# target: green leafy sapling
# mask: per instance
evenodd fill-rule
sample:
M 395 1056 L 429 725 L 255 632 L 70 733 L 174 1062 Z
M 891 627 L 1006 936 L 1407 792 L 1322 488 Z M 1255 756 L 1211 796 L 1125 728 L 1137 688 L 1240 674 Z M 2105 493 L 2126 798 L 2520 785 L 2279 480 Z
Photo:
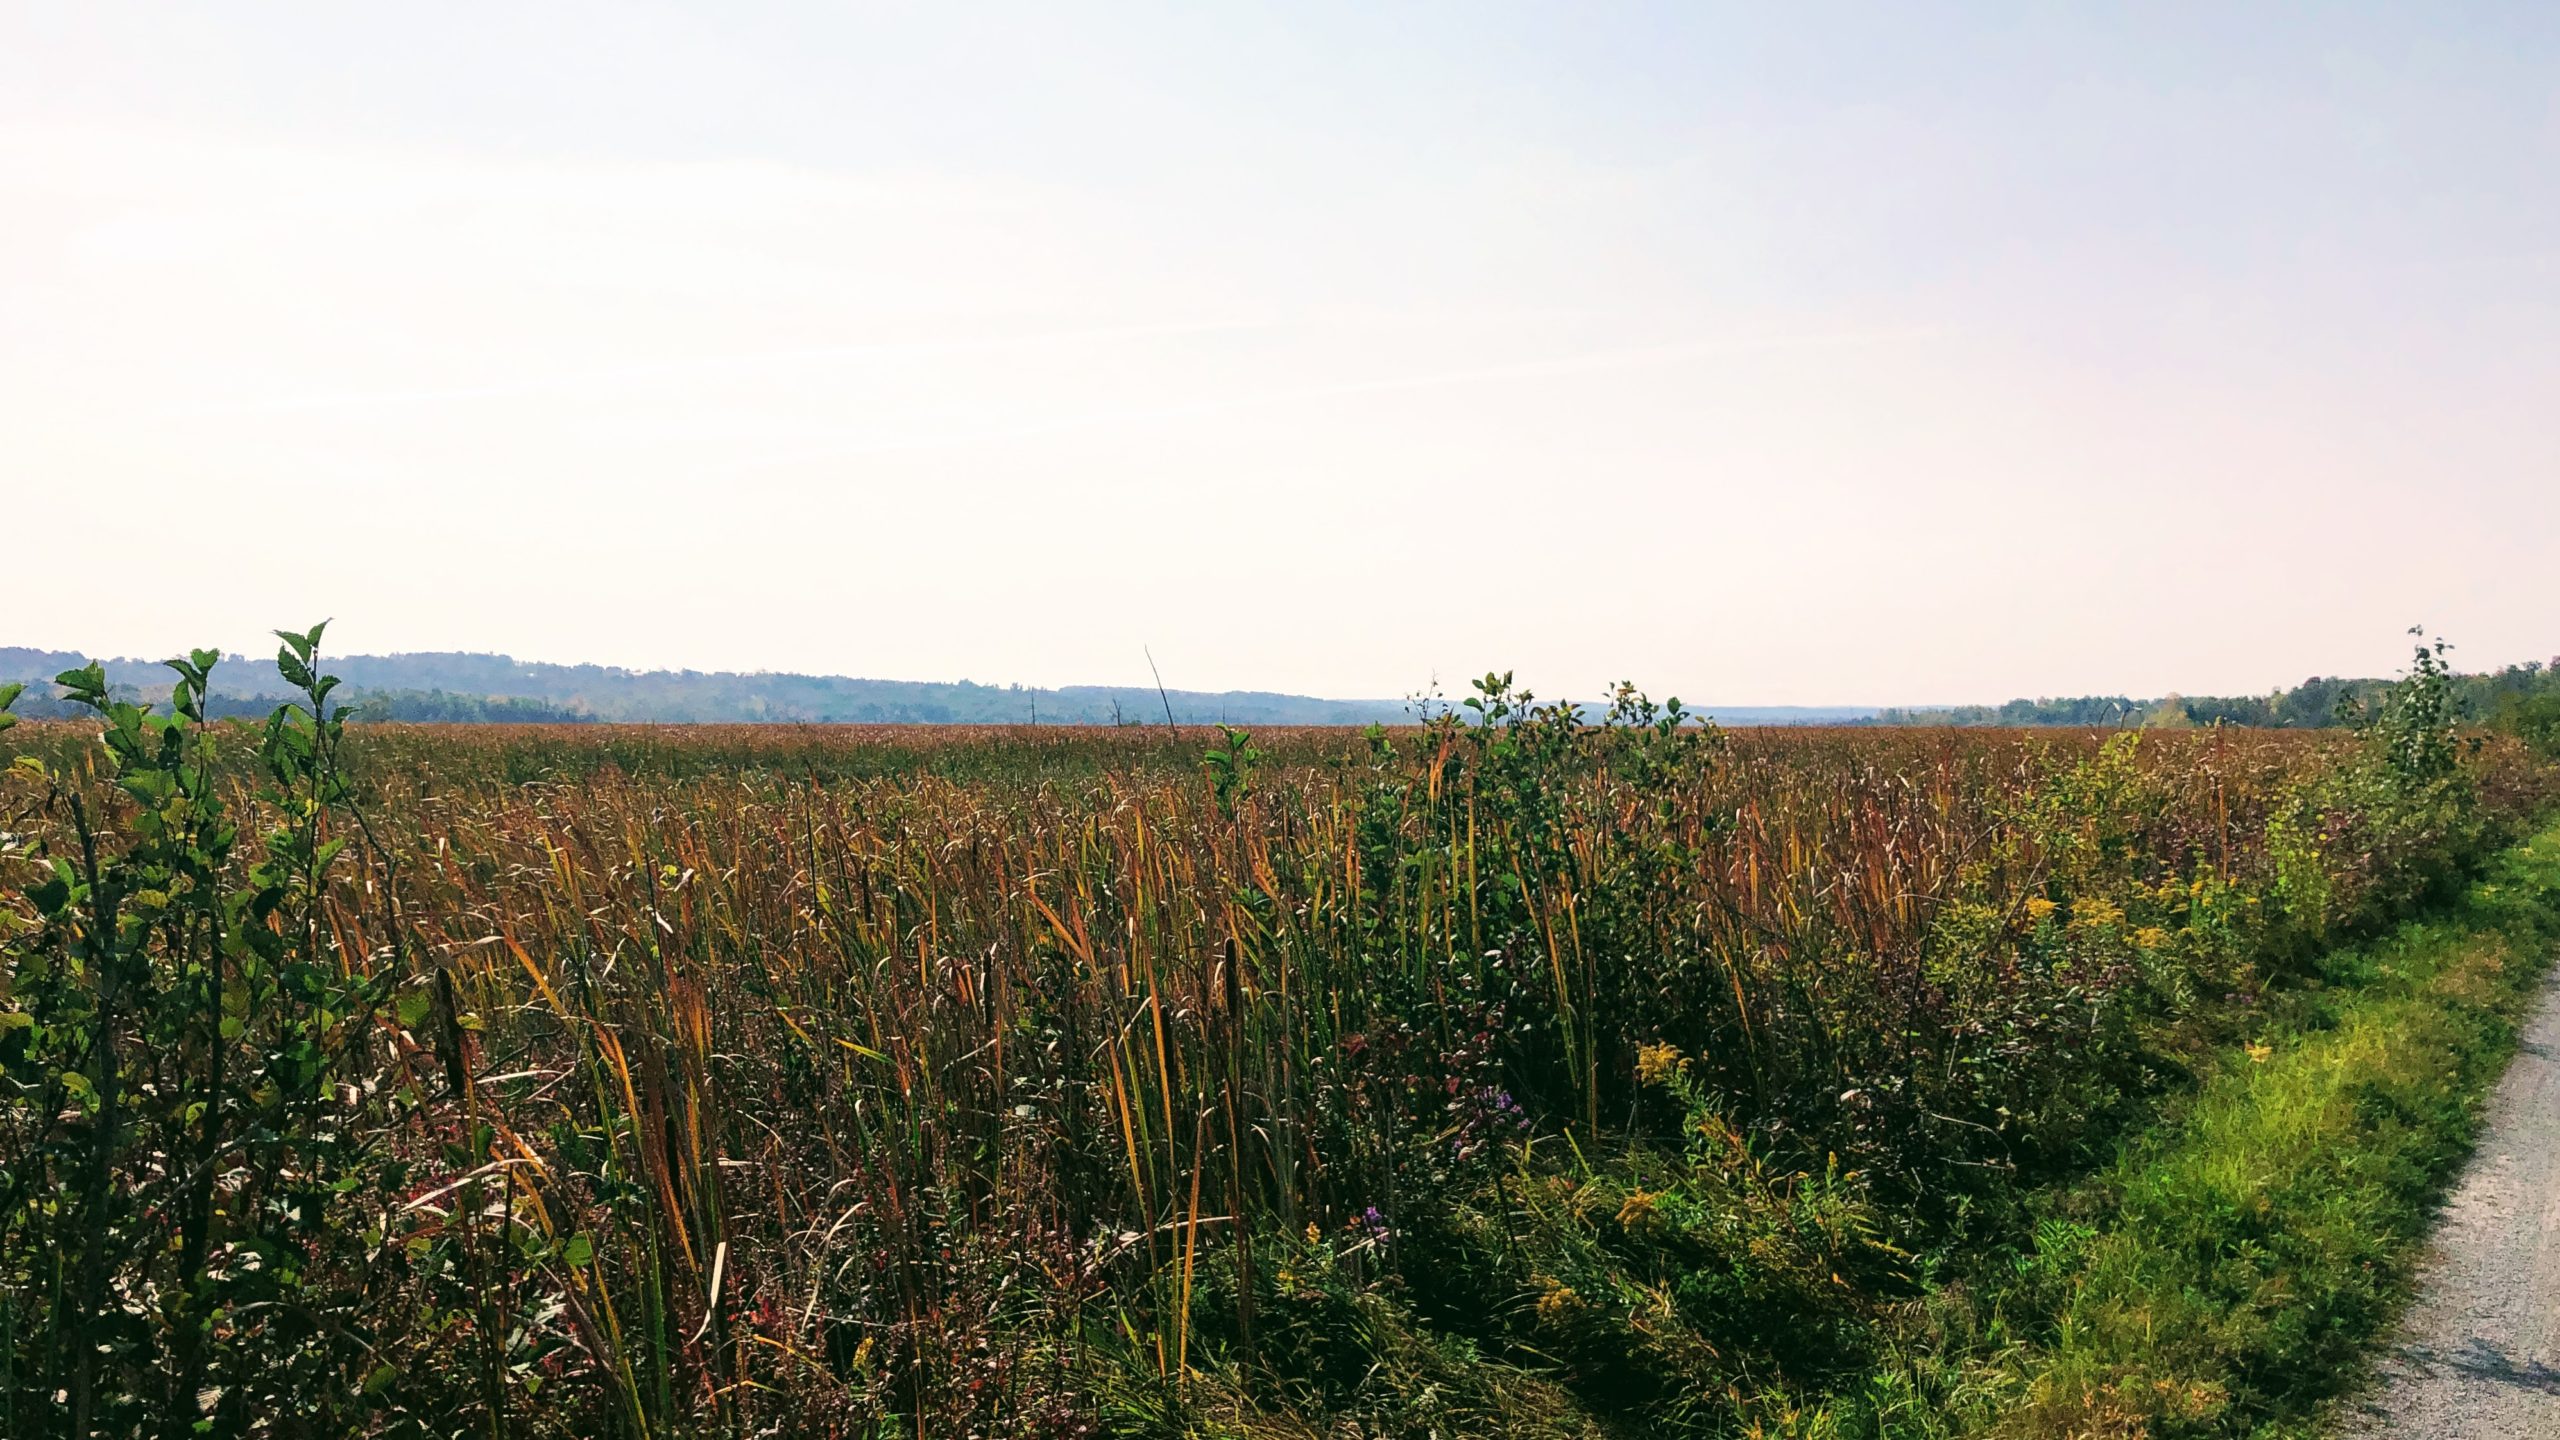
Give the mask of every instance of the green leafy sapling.
M 1263 752 L 1252 745 L 1250 732 L 1231 726 L 1220 724 L 1221 745 L 1206 750 L 1202 758 L 1212 785 L 1214 800 L 1221 814 L 1232 818 L 1244 796 L 1250 792 L 1255 771 L 1263 758 Z
M 358 1240 L 349 1197 L 368 1177 L 387 1184 L 376 1124 L 363 1123 L 367 1046 L 394 975 L 338 953 L 339 927 L 327 923 L 332 871 L 347 843 L 330 832 L 349 813 L 333 678 L 318 671 L 318 627 L 283 635 L 277 665 L 301 694 L 255 730 L 210 723 L 215 651 L 166 662 L 176 677 L 164 710 L 115 695 L 95 663 L 56 676 L 61 695 L 99 722 L 95 766 L 19 761 L 67 832 L 23 891 L 35 919 L 0 938 L 8 986 L 0 1049 L 0 1321 L 0 1434 L 246 1433 L 256 1416 L 289 1417 L 334 1434 L 367 1402 L 340 1384 L 359 1338 L 311 1321 L 329 1266 L 353 1266 Z M 252 734 L 278 823 L 246 857 L 225 796 L 240 780 L 225 749 L 233 734 Z M 18 693 L 0 690 L 0 723 Z

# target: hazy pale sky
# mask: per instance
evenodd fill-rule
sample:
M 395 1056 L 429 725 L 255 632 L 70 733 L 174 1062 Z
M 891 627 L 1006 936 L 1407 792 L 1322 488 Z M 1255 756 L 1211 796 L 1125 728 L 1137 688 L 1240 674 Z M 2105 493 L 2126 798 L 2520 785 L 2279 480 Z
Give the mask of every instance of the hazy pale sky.
M 340 649 L 502 649 L 528 658 L 1044 683 L 1145 682 L 1148 645 L 1173 685 L 1383 696 L 1506 666 L 1545 693 L 1589 693 L 1616 676 L 1722 703 L 1994 700 L 2017 694 L 2257 691 L 2316 672 L 2388 672 L 2422 620 L 2474 668 L 2560 649 L 2560 5 L 1559 5 L 113 4 L 0 1 L 0 642 L 157 653 L 333 615 Z M 328 534 L 313 556 L 270 535 Z

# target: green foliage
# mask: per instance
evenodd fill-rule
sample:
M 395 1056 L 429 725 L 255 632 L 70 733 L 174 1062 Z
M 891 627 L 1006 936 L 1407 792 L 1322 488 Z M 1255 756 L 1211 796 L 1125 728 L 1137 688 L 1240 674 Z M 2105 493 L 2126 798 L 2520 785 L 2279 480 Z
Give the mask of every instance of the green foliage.
M 2441 639 L 2418 645 L 2411 669 L 2404 681 L 2387 692 L 2368 734 L 2380 747 L 2383 764 L 2404 789 L 2419 790 L 2452 780 L 2457 771 L 2458 746 L 2453 678 L 2443 658 L 2448 646 Z
M 56 683 L 100 721 L 95 776 L 22 759 L 43 811 L 68 821 L 68 846 L 35 851 L 42 878 L 25 890 L 34 923 L 8 939 L 9 987 L 0 1068 L 9 1095 L 0 1202 L 0 1271 L 9 1281 L 4 1430 L 15 1435 L 137 1433 L 193 1416 L 211 1434 L 288 1420 L 328 1430 L 359 1423 L 375 1399 L 358 1384 L 368 1348 L 340 1325 L 317 1323 L 375 1261 L 359 1232 L 364 1193 L 394 1190 L 398 1177 L 369 1144 L 357 1076 L 386 982 L 349 967 L 324 923 L 331 872 L 346 844 L 328 825 L 345 807 L 340 721 L 327 701 L 335 682 L 315 669 L 321 626 L 285 637 L 278 660 L 301 688 L 301 705 L 277 708 L 257 740 L 255 758 L 272 786 L 259 799 L 274 823 L 244 864 L 222 759 L 227 737 L 207 722 L 213 651 L 167 662 L 177 677 L 166 714 L 112 696 L 96 665 L 63 672 Z
M 2205 1085 L 2178 1123 L 2130 1154 L 2108 1182 L 2118 1197 L 2104 1229 L 2080 1244 L 2051 1347 L 2030 1362 L 2037 1372 L 2029 1398 L 2006 1421 L 2012 1435 L 2272 1436 L 2321 1434 L 2320 1407 L 2357 1374 L 2360 1348 L 2390 1317 L 2409 1274 L 2430 1201 L 2465 1149 L 2477 1096 L 2508 1055 L 2515 1017 L 2560 933 L 2560 831 L 2508 856 L 2445 920 L 2408 927 L 2380 943 L 2329 958 L 2323 990 L 2305 995 Z
M 2545 693 L 2507 697 L 2496 717 L 2497 728 L 2520 739 L 2538 754 L 2547 758 L 2560 759 L 2560 687 Z
M 1214 801 L 1223 813 L 1233 817 L 1238 803 L 1250 790 L 1255 770 L 1264 759 L 1263 753 L 1252 745 L 1250 735 L 1242 730 L 1222 724 L 1218 727 L 1222 744 L 1203 753 L 1203 767 L 1211 782 Z

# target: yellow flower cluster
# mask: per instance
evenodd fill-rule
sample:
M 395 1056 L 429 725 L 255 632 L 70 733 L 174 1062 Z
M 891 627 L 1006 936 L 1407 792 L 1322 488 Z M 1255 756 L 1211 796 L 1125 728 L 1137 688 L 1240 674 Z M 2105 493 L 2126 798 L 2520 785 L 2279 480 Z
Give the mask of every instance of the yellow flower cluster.
M 1571 1288 L 1549 1279 L 1536 1304 L 1537 1314 L 1541 1320 L 1552 1323 L 1580 1309 L 1583 1299 Z
M 2059 907 L 2055 902 L 2042 896 L 2029 897 L 2025 902 L 2025 908 L 2032 924 L 2041 925 L 2053 915 Z
M 1638 1050 L 1636 1070 L 1639 1082 L 1650 1085 L 1664 1085 L 1687 1065 L 1687 1061 L 1676 1047 L 1666 1043 L 1643 1045 Z
M 2085 897 L 2072 902 L 2072 917 L 2075 924 L 2089 928 L 2105 928 L 2120 924 L 2124 918 L 2123 910 L 2102 897 Z

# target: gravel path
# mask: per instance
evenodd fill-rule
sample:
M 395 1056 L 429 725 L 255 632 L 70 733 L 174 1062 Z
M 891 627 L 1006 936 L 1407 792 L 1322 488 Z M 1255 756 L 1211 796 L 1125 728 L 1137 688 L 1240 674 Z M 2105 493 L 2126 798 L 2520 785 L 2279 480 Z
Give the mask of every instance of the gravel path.
M 2513 1063 L 2491 1097 L 2477 1151 L 2443 1212 L 2421 1288 L 2374 1387 L 2344 1415 L 2340 1434 L 2365 1440 L 2480 1440 L 2560 1436 L 2560 971 L 2546 981 Z

